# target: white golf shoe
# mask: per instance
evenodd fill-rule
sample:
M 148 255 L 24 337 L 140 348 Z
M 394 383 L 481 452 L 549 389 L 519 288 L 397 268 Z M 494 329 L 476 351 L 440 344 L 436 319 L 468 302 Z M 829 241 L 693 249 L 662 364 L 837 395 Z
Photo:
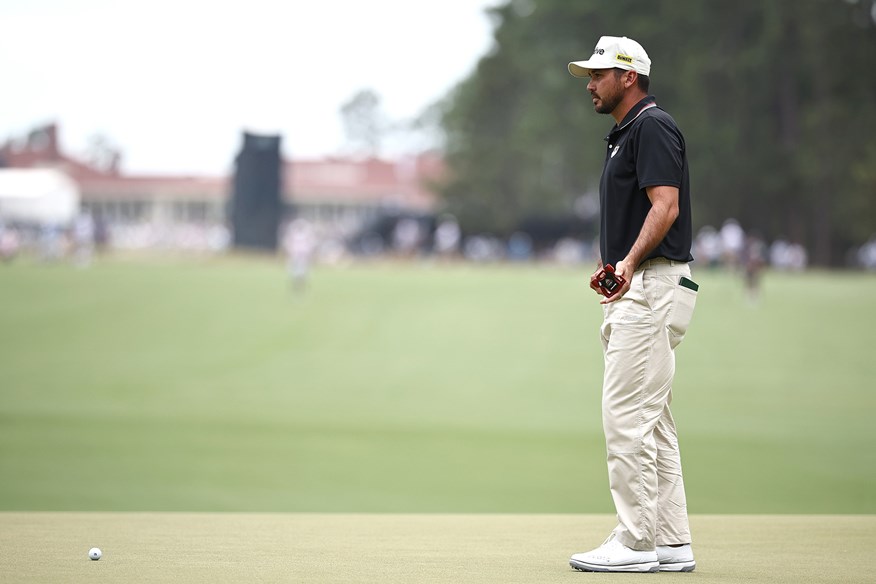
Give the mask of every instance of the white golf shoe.
M 585 553 L 572 554 L 570 561 L 570 566 L 579 571 L 594 572 L 657 572 L 661 568 L 656 551 L 638 551 L 627 547 L 615 538 L 613 533 L 600 547 Z
M 678 547 L 662 546 L 657 546 L 656 550 L 659 562 L 659 571 L 664 572 L 690 572 L 694 571 L 696 564 L 690 544 L 686 544 Z

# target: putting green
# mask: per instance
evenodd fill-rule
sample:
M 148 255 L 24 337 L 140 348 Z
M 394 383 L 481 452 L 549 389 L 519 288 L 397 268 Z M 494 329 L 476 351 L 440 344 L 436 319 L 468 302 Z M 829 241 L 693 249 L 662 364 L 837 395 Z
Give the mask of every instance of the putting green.
M 568 555 L 598 545 L 614 524 L 610 515 L 279 514 L 103 513 L 1 513 L 0 518 L 0 582 L 151 582 L 199 582 L 429 583 L 520 583 L 593 581 L 607 576 L 576 572 L 567 565 Z M 702 515 L 691 517 L 698 568 L 692 574 L 610 575 L 613 584 L 652 578 L 717 583 L 763 582 L 796 584 L 873 582 L 876 571 L 876 516 Z M 93 545 L 103 549 L 103 560 L 90 562 L 86 554 Z

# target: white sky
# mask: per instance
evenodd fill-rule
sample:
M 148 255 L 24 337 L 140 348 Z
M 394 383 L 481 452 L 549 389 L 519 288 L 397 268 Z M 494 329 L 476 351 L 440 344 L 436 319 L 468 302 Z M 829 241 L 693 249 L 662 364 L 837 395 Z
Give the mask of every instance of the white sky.
M 75 155 L 84 153 L 91 137 L 101 133 L 123 150 L 123 170 L 128 173 L 175 173 L 220 174 L 227 172 L 239 147 L 241 130 L 282 133 L 286 156 L 302 158 L 341 153 L 346 142 L 339 110 L 358 90 L 371 88 L 381 97 L 384 113 L 392 120 L 411 119 L 470 74 L 477 62 L 492 47 L 492 29 L 484 8 L 501 3 L 493 0 L 0 0 L 0 142 L 23 134 L 36 125 L 52 121 L 59 123 L 62 148 Z

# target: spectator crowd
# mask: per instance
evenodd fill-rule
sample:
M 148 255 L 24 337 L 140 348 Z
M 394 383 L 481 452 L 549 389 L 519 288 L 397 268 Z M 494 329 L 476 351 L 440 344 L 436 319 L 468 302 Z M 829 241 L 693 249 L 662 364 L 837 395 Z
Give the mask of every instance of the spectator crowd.
M 445 214 L 428 218 L 398 216 L 383 233 L 361 230 L 355 242 L 343 231 L 301 219 L 285 222 L 281 228 L 278 253 L 295 258 L 293 271 L 301 275 L 311 263 L 334 263 L 342 259 L 376 258 L 458 260 L 478 263 L 540 261 L 571 265 L 596 261 L 598 257 L 597 243 L 593 239 L 560 235 L 550 242 L 536 241 L 529 233 L 518 231 L 505 238 L 488 233 L 465 233 L 454 216 Z M 98 252 L 151 250 L 217 254 L 228 252 L 231 244 L 230 230 L 223 224 L 172 223 L 106 224 L 84 211 L 69 225 L 21 226 L 0 222 L 0 260 L 7 262 L 24 253 L 48 262 L 68 259 L 77 266 L 88 266 Z M 763 268 L 785 271 L 803 271 L 810 265 L 807 250 L 800 242 L 782 238 L 767 240 L 754 230 L 747 231 L 732 217 L 718 227 L 704 226 L 695 233 L 693 255 L 699 268 L 724 268 L 756 274 Z M 847 266 L 876 272 L 876 237 L 875 233 L 870 239 L 848 253 Z

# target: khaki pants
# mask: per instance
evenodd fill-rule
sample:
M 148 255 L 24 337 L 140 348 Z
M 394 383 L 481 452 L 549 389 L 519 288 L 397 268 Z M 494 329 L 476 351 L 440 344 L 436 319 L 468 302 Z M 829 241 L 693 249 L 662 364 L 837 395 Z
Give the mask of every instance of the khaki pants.
M 604 306 L 604 322 L 601 329 L 605 364 L 602 408 L 610 487 L 618 518 L 618 525 L 614 531 L 621 543 L 636 550 L 653 550 L 656 545 L 691 543 L 676 427 L 670 411 L 675 363 L 674 349 L 682 340 L 692 317 L 697 293 L 678 284 L 681 277 L 691 277 L 687 263 L 656 260 L 644 264 L 633 276 L 630 290 L 620 300 Z

